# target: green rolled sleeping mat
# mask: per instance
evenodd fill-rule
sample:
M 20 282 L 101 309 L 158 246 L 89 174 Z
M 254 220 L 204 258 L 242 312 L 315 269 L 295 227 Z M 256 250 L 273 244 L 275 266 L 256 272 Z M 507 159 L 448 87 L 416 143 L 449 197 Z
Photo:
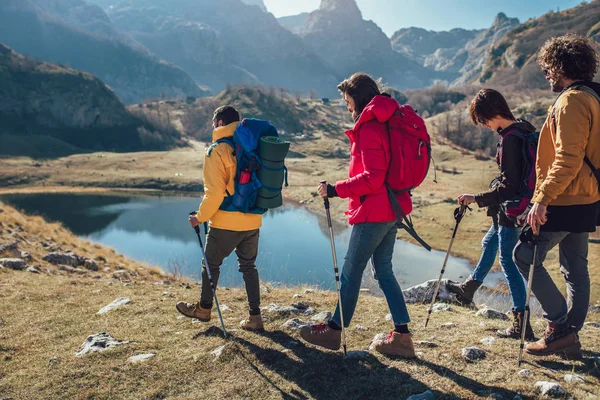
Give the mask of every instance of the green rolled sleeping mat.
M 262 185 L 258 190 L 256 205 L 258 207 L 267 209 L 280 207 L 283 203 L 282 198 L 282 188 L 285 180 L 285 186 L 288 186 L 287 181 L 287 169 L 285 166 L 284 161 L 290 147 L 290 142 L 286 141 L 274 136 L 265 136 L 260 139 L 259 144 L 259 156 L 261 163 L 261 168 L 257 171 L 257 176 Z

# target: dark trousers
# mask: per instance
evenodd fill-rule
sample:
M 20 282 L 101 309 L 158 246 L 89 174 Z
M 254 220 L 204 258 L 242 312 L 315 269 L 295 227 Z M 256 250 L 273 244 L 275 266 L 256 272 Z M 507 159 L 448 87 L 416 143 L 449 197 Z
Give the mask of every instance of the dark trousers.
M 213 282 L 216 289 L 220 273 L 220 268 L 224 259 L 228 256 L 235 250 L 238 259 L 239 271 L 242 272 L 249 303 L 249 307 L 252 311 L 260 308 L 260 291 L 259 276 L 255 264 L 258 252 L 259 230 L 245 231 L 232 231 L 215 228 L 210 228 L 206 245 L 206 256 L 209 266 Z M 200 299 L 200 305 L 204 308 L 212 308 L 213 299 L 213 295 L 207 271 L 205 266 L 203 266 L 202 275 L 202 287 Z

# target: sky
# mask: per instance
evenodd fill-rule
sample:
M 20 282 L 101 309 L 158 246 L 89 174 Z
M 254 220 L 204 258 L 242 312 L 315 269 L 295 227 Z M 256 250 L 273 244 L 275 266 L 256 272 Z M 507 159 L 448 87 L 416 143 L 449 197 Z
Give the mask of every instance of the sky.
M 580 4 L 582 0 L 424 0 L 357 0 L 357 4 L 362 12 L 364 20 L 372 20 L 380 26 L 389 37 L 399 29 L 413 26 L 437 31 L 455 28 L 476 29 L 489 28 L 498 12 L 503 12 L 509 17 L 517 17 L 522 23 L 530 18 L 538 17 L 552 10 L 563 10 Z M 263 0 L 269 12 L 278 17 L 313 11 L 319 7 L 321 0 Z

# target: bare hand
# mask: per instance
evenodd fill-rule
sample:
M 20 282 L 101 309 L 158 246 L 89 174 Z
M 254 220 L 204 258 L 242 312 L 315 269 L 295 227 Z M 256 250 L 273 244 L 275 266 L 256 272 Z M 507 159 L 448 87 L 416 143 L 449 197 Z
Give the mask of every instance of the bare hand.
M 320 183 L 317 190 L 320 197 L 325 198 L 327 198 L 327 184 L 325 183 Z
M 200 223 L 196 217 L 196 215 L 190 215 L 189 218 L 190 225 L 194 228 L 200 224 Z
M 458 204 L 460 205 L 464 205 L 466 206 L 475 202 L 476 201 L 475 196 L 476 195 L 468 194 L 460 194 L 462 195 L 458 196 Z
M 539 235 L 540 226 L 545 224 L 547 222 L 547 218 L 546 214 L 547 210 L 547 206 L 540 203 L 535 203 L 527 216 L 527 222 L 532 228 L 534 235 Z

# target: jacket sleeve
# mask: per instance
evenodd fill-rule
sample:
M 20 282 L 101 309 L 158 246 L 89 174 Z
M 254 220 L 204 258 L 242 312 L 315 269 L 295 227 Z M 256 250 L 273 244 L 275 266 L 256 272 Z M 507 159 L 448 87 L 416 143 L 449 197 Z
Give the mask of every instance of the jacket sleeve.
M 203 175 L 204 177 L 204 197 L 201 203 L 196 217 L 200 223 L 209 221 L 218 210 L 226 195 L 227 181 L 228 177 L 227 170 L 223 162 L 222 157 L 219 151 L 213 151 L 210 156 L 205 155 Z
M 555 158 L 547 175 L 536 191 L 532 201 L 546 205 L 559 196 L 575 178 L 583 166 L 585 153 L 590 133 L 590 117 L 581 95 L 571 95 L 557 104 L 554 111 L 556 131 L 556 144 L 554 149 L 550 150 L 555 152 Z
M 364 171 L 353 177 L 336 183 L 336 190 L 340 198 L 346 198 L 366 195 L 374 192 L 383 186 L 386 177 L 389 164 L 382 138 L 375 125 L 369 124 L 365 124 L 362 128 L 358 140 L 359 140 L 360 156 L 362 159 Z
M 476 195 L 476 200 L 479 207 L 486 207 L 494 205 L 498 205 L 512 198 L 518 193 L 523 173 L 522 139 L 514 135 L 509 135 L 503 140 L 502 147 L 503 155 L 500 167 L 501 175 L 500 184 L 493 188 L 491 188 L 487 191 Z

